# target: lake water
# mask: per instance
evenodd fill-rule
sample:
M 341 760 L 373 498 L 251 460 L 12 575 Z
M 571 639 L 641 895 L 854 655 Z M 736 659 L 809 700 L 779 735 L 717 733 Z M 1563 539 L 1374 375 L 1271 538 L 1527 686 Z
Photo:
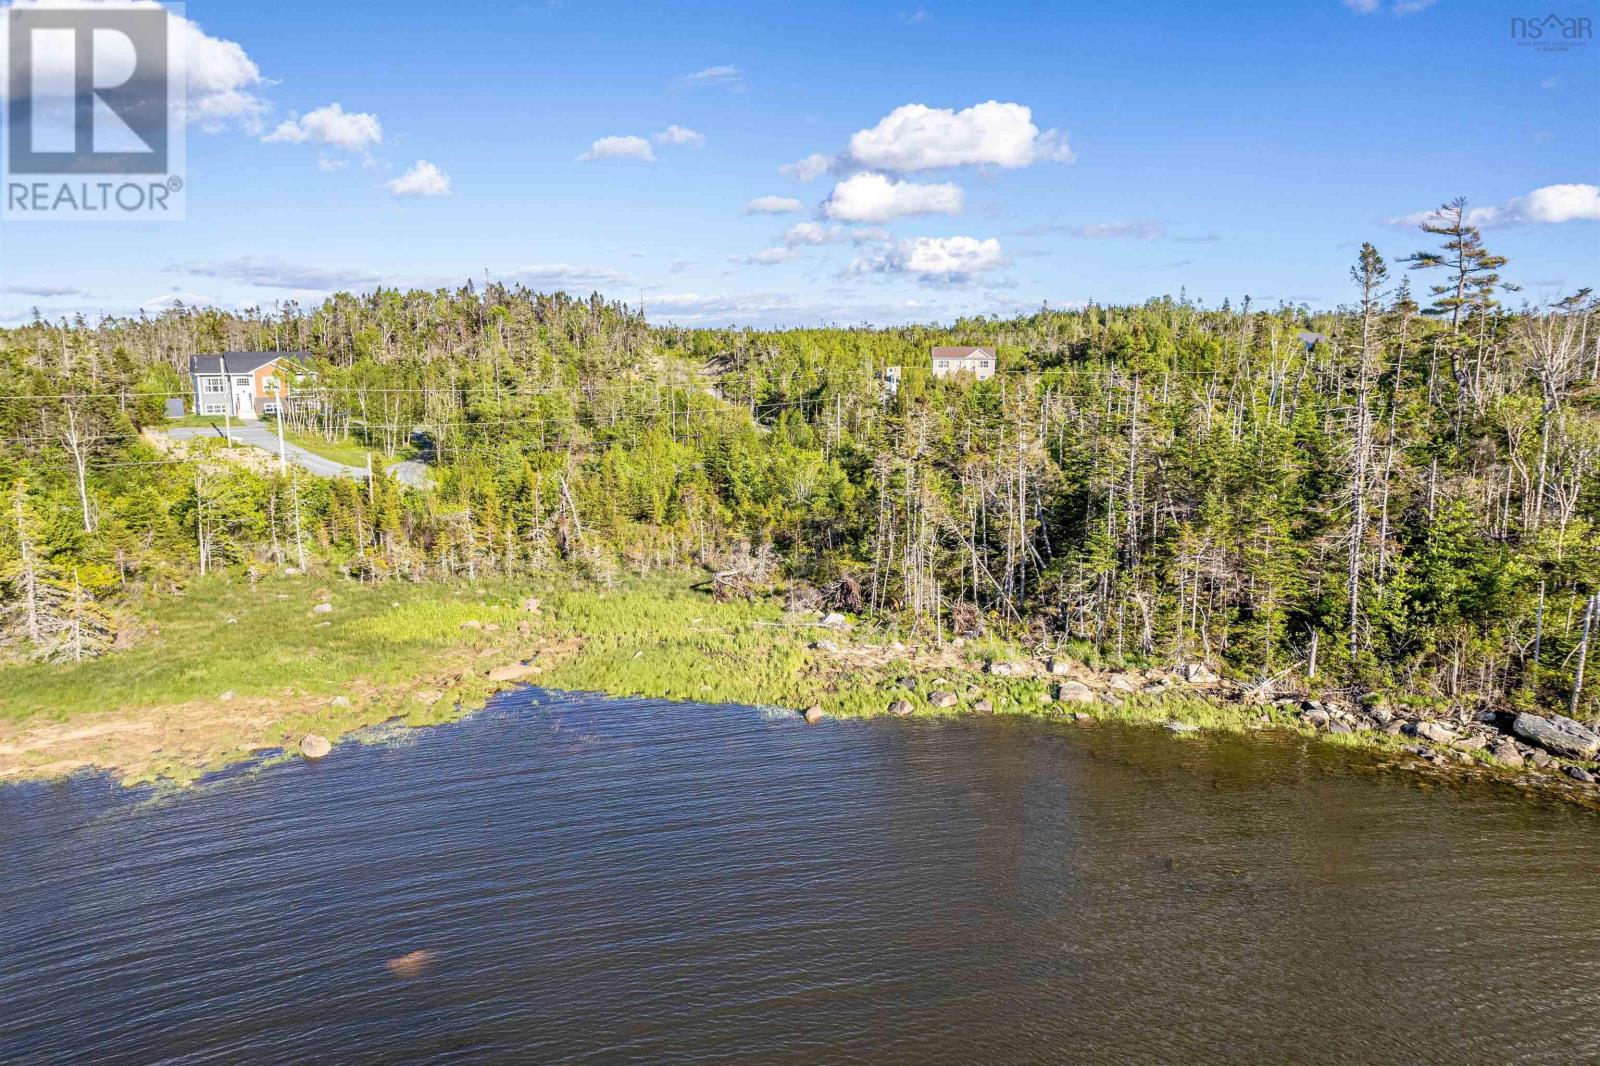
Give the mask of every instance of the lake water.
M 483 1061 L 1350 1063 L 1578 1062 L 1600 1059 L 1600 831 L 1596 816 L 1479 787 L 1429 792 L 1402 778 L 1352 770 L 1347 756 L 1286 738 L 1173 738 L 1158 730 L 999 720 L 829 722 L 815 727 L 757 708 L 614 700 L 524 689 L 461 723 L 224 778 L 190 794 L 153 802 L 93 780 L 0 789 L 0 1053 L 5 1062 Z M 424 951 L 408 977 L 385 963 Z

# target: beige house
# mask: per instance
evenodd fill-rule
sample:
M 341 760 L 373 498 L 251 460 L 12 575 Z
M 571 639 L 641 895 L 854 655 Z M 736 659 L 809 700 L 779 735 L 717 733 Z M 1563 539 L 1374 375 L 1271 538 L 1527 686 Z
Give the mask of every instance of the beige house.
M 946 377 L 961 373 L 970 373 L 980 380 L 990 378 L 994 375 L 997 363 L 995 349 L 991 347 L 937 346 L 932 349 L 932 369 L 935 377 Z

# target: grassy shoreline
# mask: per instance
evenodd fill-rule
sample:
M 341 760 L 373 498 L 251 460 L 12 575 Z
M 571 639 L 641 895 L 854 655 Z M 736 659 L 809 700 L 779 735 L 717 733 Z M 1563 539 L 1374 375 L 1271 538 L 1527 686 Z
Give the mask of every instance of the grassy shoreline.
M 920 716 L 970 714 L 985 700 L 994 713 L 1048 717 L 1088 714 L 1090 720 L 1242 732 L 1285 729 L 1444 776 L 1490 776 L 1561 793 L 1572 792 L 1561 778 L 1494 767 L 1486 759 L 1437 769 L 1403 752 L 1413 741 L 1367 732 L 1338 735 L 1315 731 L 1281 708 L 1248 706 L 1179 685 L 1166 693 L 1067 705 L 1049 698 L 1060 677 L 1049 675 L 1020 648 L 995 641 L 963 647 L 925 643 L 881 628 L 824 629 L 811 618 L 786 616 L 778 601 L 717 604 L 685 574 L 633 580 L 611 591 L 560 579 L 456 585 L 358 585 L 309 577 L 213 577 L 149 607 L 135 646 L 83 664 L 14 666 L 0 669 L 0 783 L 100 769 L 127 783 L 184 783 L 273 749 L 290 749 L 308 732 L 335 739 L 387 721 L 416 727 L 448 721 L 477 708 L 504 683 L 489 679 L 491 669 L 527 660 L 537 671 L 523 679 L 542 686 L 631 696 L 821 709 L 836 717 L 877 716 L 902 699 Z M 983 672 L 988 660 L 1016 663 L 1021 676 Z M 955 705 L 936 708 L 929 700 L 935 691 L 955 694 Z M 1077 676 L 1090 676 L 1090 667 L 1072 664 Z

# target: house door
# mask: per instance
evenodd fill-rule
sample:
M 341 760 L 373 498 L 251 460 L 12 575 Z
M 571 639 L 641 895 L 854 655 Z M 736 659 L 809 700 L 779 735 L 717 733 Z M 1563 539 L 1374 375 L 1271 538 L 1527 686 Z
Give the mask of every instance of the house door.
M 241 384 L 237 382 L 233 383 L 234 411 L 236 416 L 242 418 L 254 418 L 255 414 L 252 385 L 247 381 Z

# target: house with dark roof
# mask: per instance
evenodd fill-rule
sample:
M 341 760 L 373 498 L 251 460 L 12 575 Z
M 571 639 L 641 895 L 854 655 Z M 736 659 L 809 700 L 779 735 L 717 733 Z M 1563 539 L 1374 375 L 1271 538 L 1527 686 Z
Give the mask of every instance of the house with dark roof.
M 980 380 L 991 378 L 995 373 L 997 362 L 995 349 L 991 347 L 951 346 L 935 346 L 932 350 L 932 369 L 935 377 L 946 377 L 965 372 L 970 373 Z
M 295 387 L 302 384 L 308 374 L 309 352 L 289 352 L 239 351 L 192 356 L 190 362 L 195 414 L 203 415 L 228 415 L 249 419 L 274 415 L 283 407 Z

